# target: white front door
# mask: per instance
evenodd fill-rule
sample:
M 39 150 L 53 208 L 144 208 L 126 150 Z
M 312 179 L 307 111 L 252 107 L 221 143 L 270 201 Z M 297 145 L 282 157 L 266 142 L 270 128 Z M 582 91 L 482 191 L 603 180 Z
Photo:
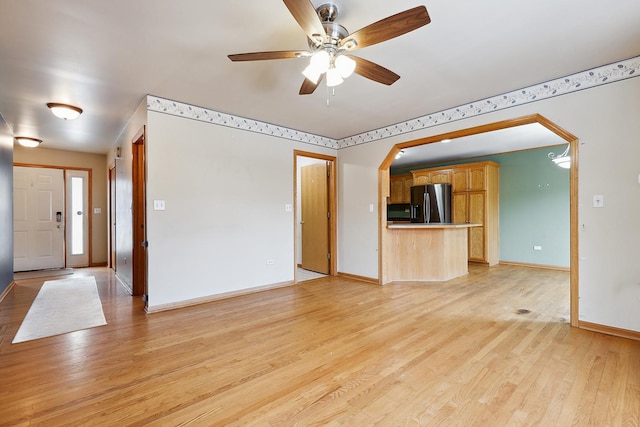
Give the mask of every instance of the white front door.
M 88 221 L 90 213 L 88 210 L 88 190 L 89 186 L 88 179 L 88 171 L 84 170 L 65 170 L 66 190 L 66 209 L 67 213 L 66 222 L 66 267 L 86 267 L 89 265 L 88 236 Z
M 62 170 L 32 167 L 23 167 L 15 166 L 14 171 L 14 271 L 23 271 L 64 267 L 64 179 Z

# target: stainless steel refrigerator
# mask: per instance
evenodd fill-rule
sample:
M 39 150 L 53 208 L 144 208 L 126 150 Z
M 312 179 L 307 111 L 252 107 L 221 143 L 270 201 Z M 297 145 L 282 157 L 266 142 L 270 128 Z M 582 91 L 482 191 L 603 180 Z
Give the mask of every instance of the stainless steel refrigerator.
M 416 223 L 451 223 L 452 214 L 451 213 L 451 205 L 452 193 L 451 184 L 447 183 L 430 184 L 415 186 L 411 186 L 411 222 Z

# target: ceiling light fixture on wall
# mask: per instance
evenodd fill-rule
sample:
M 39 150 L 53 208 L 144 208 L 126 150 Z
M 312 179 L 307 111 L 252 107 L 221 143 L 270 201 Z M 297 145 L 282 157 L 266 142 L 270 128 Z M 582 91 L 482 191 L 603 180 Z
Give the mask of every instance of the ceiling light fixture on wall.
M 404 154 L 404 150 L 401 150 L 396 154 L 395 159 L 397 159 L 401 158 Z
M 570 145 L 568 145 L 564 152 L 562 154 L 558 155 L 552 152 L 549 153 L 548 156 L 556 165 L 563 168 L 568 169 L 570 168 L 570 164 L 571 159 L 569 155 Z
M 33 148 L 38 147 L 42 142 L 42 140 L 30 137 L 29 137 L 17 136 L 19 137 L 15 137 L 15 139 L 18 143 L 19 144 L 24 147 Z
M 51 109 L 52 112 L 55 116 L 65 120 L 72 120 L 78 117 L 84 111 L 80 108 L 75 106 L 61 103 L 47 103 L 47 107 Z

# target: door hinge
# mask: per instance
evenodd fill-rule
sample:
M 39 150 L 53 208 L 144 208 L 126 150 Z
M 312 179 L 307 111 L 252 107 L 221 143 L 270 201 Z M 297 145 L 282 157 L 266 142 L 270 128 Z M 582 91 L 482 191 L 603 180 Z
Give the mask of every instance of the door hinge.
M 327 212 L 327 218 L 330 219 L 330 212 Z
M 329 252 L 327 255 L 327 259 L 331 260 L 329 259 L 331 259 L 331 255 Z

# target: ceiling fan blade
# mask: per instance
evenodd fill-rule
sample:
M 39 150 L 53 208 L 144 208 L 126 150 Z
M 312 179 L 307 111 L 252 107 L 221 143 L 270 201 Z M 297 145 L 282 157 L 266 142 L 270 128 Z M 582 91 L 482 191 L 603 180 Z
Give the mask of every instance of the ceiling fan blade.
M 390 85 L 396 82 L 400 77 L 399 75 L 379 65 L 365 59 L 358 57 L 349 55 L 350 58 L 357 62 L 354 72 L 366 78 L 386 85 Z
M 310 56 L 310 53 L 306 51 L 272 51 L 268 52 L 259 52 L 236 54 L 231 54 L 227 57 L 232 61 L 247 61 L 266 60 L 281 59 L 298 58 Z
M 299 25 L 310 39 L 316 40 L 318 35 L 323 37 L 326 33 L 316 10 L 312 3 L 308 0 L 283 0 L 290 13 L 291 13 Z
M 317 83 L 314 84 L 313 82 L 306 78 L 304 80 L 300 89 L 299 94 L 301 95 L 305 95 L 312 94 L 316 89 L 320 83 L 323 79 L 323 75 L 321 75 Z
M 341 40 L 340 45 L 350 50 L 357 49 L 376 44 L 399 36 L 421 27 L 431 22 L 428 12 L 424 6 L 418 6 L 376 22 L 365 27 L 353 33 Z M 354 41 L 357 43 L 350 42 Z

